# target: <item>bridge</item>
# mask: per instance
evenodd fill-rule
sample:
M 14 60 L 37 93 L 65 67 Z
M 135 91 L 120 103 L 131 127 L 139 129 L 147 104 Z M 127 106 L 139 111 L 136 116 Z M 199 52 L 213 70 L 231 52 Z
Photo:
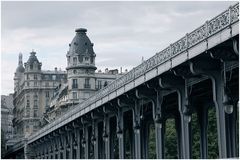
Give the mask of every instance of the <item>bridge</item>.
M 199 148 L 200 158 L 209 158 L 208 120 L 210 110 L 214 111 L 216 127 L 218 158 L 224 158 L 237 157 L 238 122 L 239 80 L 239 4 L 237 3 L 204 24 L 158 53 L 113 82 L 82 103 L 77 105 L 62 117 L 47 125 L 32 135 L 26 138 L 10 149 L 6 157 L 11 158 L 32 158 L 45 159 L 62 158 L 66 159 L 85 158 L 138 158 L 149 158 L 150 125 L 153 129 L 154 136 L 154 146 L 156 158 L 160 159 L 165 158 L 166 146 L 165 148 L 167 120 L 171 119 L 175 122 L 177 158 L 192 159 L 193 151 L 193 127 L 194 115 L 197 120 L 199 135 Z

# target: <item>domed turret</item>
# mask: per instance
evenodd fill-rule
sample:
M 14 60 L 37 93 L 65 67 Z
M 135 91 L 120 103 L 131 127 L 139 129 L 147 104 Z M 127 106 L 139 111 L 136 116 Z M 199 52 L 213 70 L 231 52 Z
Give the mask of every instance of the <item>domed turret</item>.
M 31 53 L 30 51 L 30 56 L 27 62 L 29 65 L 33 64 L 35 62 L 39 63 L 39 62 L 36 56 L 36 52 L 32 51 Z
M 96 56 L 93 49 L 93 45 L 87 35 L 86 36 L 87 29 L 81 28 L 75 30 L 76 34 L 71 43 L 70 45 L 69 43 L 69 50 L 66 56 L 67 56 L 68 65 L 67 70 L 73 68 L 83 68 L 96 69 L 95 64 L 95 58 Z
M 95 89 L 96 81 L 95 76 L 94 78 L 96 68 L 95 63 L 95 58 L 96 56 L 93 49 L 93 45 L 87 35 L 86 36 L 87 29 L 81 28 L 75 30 L 76 34 L 72 41 L 69 45 L 69 50 L 66 56 L 67 56 L 67 65 L 68 87 L 68 93 L 71 103 L 79 102 L 80 103 L 94 93 Z
M 26 70 L 25 69 L 23 66 L 22 57 L 22 53 L 19 53 L 19 57 L 18 66 L 16 70 L 17 73 L 22 73 Z
M 41 69 L 42 63 L 39 62 L 36 56 L 36 52 L 32 51 L 31 53 L 30 51 L 30 55 L 28 61 L 24 64 L 26 69 L 26 71 L 40 71 Z
M 94 54 L 93 45 L 87 35 L 86 36 L 87 29 L 81 28 L 77 29 L 76 30 L 76 34 L 71 43 L 70 45 L 69 43 L 70 48 L 69 49 L 68 55 L 84 55 L 88 54 L 92 55 Z

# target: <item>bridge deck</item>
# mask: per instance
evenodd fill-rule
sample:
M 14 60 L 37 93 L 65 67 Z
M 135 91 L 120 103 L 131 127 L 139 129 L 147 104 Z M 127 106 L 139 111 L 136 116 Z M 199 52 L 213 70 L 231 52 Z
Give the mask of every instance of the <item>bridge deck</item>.
M 146 82 L 150 80 L 188 60 L 191 59 L 221 43 L 239 34 L 239 21 L 238 17 L 239 9 L 239 3 L 236 4 L 212 19 L 208 21 L 201 26 L 174 43 L 169 46 L 165 49 L 157 53 L 152 57 L 142 63 L 138 66 L 134 68 L 125 75 L 119 78 L 104 88 L 99 91 L 91 97 L 82 103 L 77 105 L 66 114 L 62 117 L 58 119 L 44 127 L 28 138 L 28 142 L 29 144 L 43 136 L 49 133 L 83 115 L 87 113 L 113 99 Z

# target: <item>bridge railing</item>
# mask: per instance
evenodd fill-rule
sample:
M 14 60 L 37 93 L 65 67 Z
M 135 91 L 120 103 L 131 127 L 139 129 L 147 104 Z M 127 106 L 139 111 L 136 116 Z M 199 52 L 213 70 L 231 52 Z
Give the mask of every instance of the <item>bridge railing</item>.
M 205 40 L 209 37 L 219 32 L 228 27 L 232 24 L 238 21 L 239 11 L 239 2 L 233 6 L 231 6 L 226 10 L 220 14 L 209 21 L 207 21 L 201 26 L 190 33 L 187 34 L 182 38 L 169 46 L 163 50 L 155 54 L 154 56 L 143 62 L 139 65 L 131 70 L 126 74 L 117 79 L 104 88 L 95 93 L 95 94 L 82 103 L 75 106 L 71 111 L 67 113 L 62 117 L 54 121 L 43 128 L 28 138 L 30 140 L 34 138 L 43 133 L 51 128 L 55 127 L 63 121 L 73 116 L 77 113 L 81 111 L 86 109 L 92 104 L 100 100 L 104 97 L 108 95 L 138 77 L 139 77 L 155 67 L 163 63 L 181 53 Z

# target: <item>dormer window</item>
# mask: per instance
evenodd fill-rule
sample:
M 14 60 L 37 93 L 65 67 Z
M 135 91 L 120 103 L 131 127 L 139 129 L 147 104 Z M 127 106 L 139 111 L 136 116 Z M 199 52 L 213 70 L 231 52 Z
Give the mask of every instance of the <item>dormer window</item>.
M 68 56 L 67 59 L 68 65 L 70 62 L 70 56 Z
M 93 61 L 93 57 L 90 57 L 90 62 L 92 65 Z
M 83 61 L 83 57 L 84 56 L 80 55 L 78 57 L 79 62 L 82 63 Z
M 73 65 L 76 65 L 77 63 L 77 57 L 73 57 Z
M 88 61 L 90 59 L 87 57 L 85 57 L 85 61 Z

